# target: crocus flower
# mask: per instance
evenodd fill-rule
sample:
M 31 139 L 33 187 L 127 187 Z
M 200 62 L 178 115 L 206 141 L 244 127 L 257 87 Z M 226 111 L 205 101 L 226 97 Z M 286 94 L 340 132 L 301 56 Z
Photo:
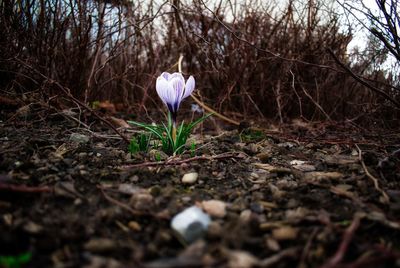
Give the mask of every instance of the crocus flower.
M 195 87 L 195 79 L 191 75 L 186 82 L 182 74 L 180 73 L 175 73 L 171 74 L 167 72 L 163 72 L 157 79 L 156 84 L 156 90 L 159 96 L 170 112 L 175 126 L 176 120 L 177 112 L 182 101 L 184 99 L 191 95 Z

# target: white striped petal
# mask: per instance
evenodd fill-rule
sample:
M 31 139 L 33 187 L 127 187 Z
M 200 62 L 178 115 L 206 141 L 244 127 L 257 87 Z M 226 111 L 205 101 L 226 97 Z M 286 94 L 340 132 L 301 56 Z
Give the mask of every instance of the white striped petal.
M 173 88 L 174 89 L 175 97 L 174 101 L 175 107 L 179 107 L 180 101 L 181 103 L 182 97 L 184 92 L 185 84 L 183 77 L 175 76 L 176 77 L 171 77 L 171 79 L 169 82 L 169 83 Z
M 168 81 L 170 79 L 171 75 L 171 74 L 167 72 L 163 72 L 160 76 L 163 77 Z
M 156 85 L 156 90 L 158 94 L 162 101 L 166 104 L 171 102 L 171 91 L 173 94 L 173 89 L 168 82 L 163 76 L 161 76 L 157 78 Z
M 182 98 L 183 99 L 191 95 L 195 87 L 195 81 L 193 76 L 190 76 L 186 82 L 184 94 Z

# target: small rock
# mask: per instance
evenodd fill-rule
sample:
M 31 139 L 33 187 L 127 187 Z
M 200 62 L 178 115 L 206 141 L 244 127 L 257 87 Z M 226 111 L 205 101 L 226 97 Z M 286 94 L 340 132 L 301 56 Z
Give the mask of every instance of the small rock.
M 308 215 L 310 214 L 310 212 L 307 208 L 303 207 L 298 207 L 295 209 L 290 209 L 285 211 L 285 215 L 286 219 L 290 222 L 294 222 L 302 220 Z
M 209 200 L 201 202 L 201 207 L 202 205 L 203 210 L 213 217 L 222 218 L 226 215 L 226 203 L 222 201 L 218 200 Z
M 74 205 L 77 206 L 81 205 L 83 202 L 81 198 L 76 198 L 74 201 Z
M 114 259 L 109 257 L 110 256 L 105 257 L 93 255 L 92 254 L 88 256 L 87 255 L 88 261 L 88 263 L 81 267 L 86 268 L 100 268 L 104 267 L 111 268 L 120 268 L 124 267 L 121 263 Z
M 286 193 L 285 191 L 281 190 L 276 186 L 272 184 L 270 184 L 269 187 L 272 194 L 272 197 L 275 199 L 279 199 L 283 198 Z
M 287 208 L 295 208 L 299 206 L 299 201 L 293 198 L 292 198 L 288 200 L 287 204 Z
M 149 210 L 153 207 L 154 203 L 154 199 L 152 195 L 149 193 L 145 192 L 141 192 L 133 195 L 130 202 L 133 207 L 138 210 Z
M 317 171 L 313 172 L 309 172 L 305 173 L 305 179 L 314 182 L 316 182 L 327 179 L 330 180 L 336 180 L 342 178 L 344 175 L 342 173 L 336 172 L 320 172 Z
M 298 160 L 292 160 L 290 163 L 293 167 L 294 168 L 301 171 L 306 172 L 315 171 L 316 169 L 316 167 L 312 165 L 307 163 L 306 161 Z
M 128 223 L 128 227 L 134 231 L 141 231 L 142 228 L 141 227 L 139 223 L 135 221 L 131 221 Z
M 78 133 L 72 133 L 70 136 L 70 141 L 78 143 L 85 143 L 89 142 L 90 138 L 88 136 Z
M 83 160 L 87 158 L 88 154 L 86 152 L 82 152 L 78 154 L 78 158 L 81 160 Z
M 128 181 L 129 179 L 129 181 L 135 183 L 133 182 L 138 182 L 139 181 L 139 177 L 136 175 L 131 176 L 133 177 L 129 177 Z
M 269 249 L 276 252 L 280 250 L 281 249 L 279 243 L 275 239 L 268 237 L 267 239 L 266 237 L 265 243 L 266 241 L 266 245 L 268 248 Z
M 13 222 L 13 215 L 9 213 L 3 215 L 3 219 L 4 223 L 8 226 L 11 226 Z
M 185 241 L 190 243 L 196 240 L 204 235 L 211 221 L 210 217 L 205 213 L 197 206 L 191 206 L 180 213 L 174 216 L 171 222 L 171 228 Z
M 228 267 L 231 268 L 239 268 L 237 267 L 244 268 L 250 268 L 256 266 L 258 262 L 257 258 L 251 254 L 245 251 L 237 250 L 230 250 L 228 254 Z
M 277 208 L 277 204 L 273 203 L 275 202 L 263 201 L 259 201 L 259 203 L 264 209 L 269 210 Z
M 140 188 L 131 184 L 125 183 L 123 183 L 118 186 L 118 190 L 119 192 L 124 194 L 131 195 L 137 193 L 141 190 Z
M 257 173 L 253 172 L 249 175 L 253 178 L 256 179 L 258 179 L 260 177 Z
M 188 184 L 193 184 L 197 181 L 198 177 L 198 173 L 196 172 L 191 172 L 193 173 L 188 173 L 183 176 L 181 181 L 183 182 L 181 183 Z
M 270 159 L 271 157 L 271 153 L 269 152 L 262 152 L 260 153 L 255 156 L 259 158 L 258 159 L 263 163 L 267 163 Z
M 247 210 L 243 210 L 240 214 L 239 218 L 241 222 L 246 223 L 250 222 L 252 211 L 249 209 L 245 209 Z
M 292 240 L 296 239 L 298 234 L 298 230 L 292 227 L 288 226 L 284 226 L 273 230 L 272 233 L 273 238 L 277 240 Z
M 283 174 L 292 173 L 292 171 L 288 168 L 275 166 L 268 164 L 259 163 L 255 163 L 254 165 L 259 168 L 270 172 L 271 173 Z
M 183 203 L 189 203 L 191 201 L 191 197 L 189 196 L 183 196 L 181 199 Z
M 43 231 L 43 227 L 40 225 L 31 221 L 27 222 L 23 227 L 23 229 L 27 232 L 31 234 L 37 234 Z
M 116 248 L 118 246 L 117 245 L 114 241 L 114 240 L 106 238 L 94 238 L 85 243 L 84 248 L 89 251 L 91 252 L 95 252 L 97 253 L 110 251 Z
M 359 162 L 359 160 L 357 155 L 328 155 L 324 157 L 324 162 L 329 165 L 347 165 L 357 163 Z
M 277 146 L 283 148 L 290 149 L 296 146 L 296 144 L 292 142 L 285 142 L 277 144 Z
M 260 203 L 256 202 L 255 203 L 251 203 L 250 206 L 251 211 L 255 212 L 256 213 L 261 214 L 264 210 L 264 208 Z
M 337 188 L 344 191 L 348 191 L 352 189 L 353 187 L 352 185 L 346 184 L 340 184 L 336 185 L 336 187 Z
M 249 143 L 251 144 L 248 144 L 245 148 L 247 151 L 253 154 L 255 154 L 259 152 L 260 148 L 260 146 L 254 143 Z

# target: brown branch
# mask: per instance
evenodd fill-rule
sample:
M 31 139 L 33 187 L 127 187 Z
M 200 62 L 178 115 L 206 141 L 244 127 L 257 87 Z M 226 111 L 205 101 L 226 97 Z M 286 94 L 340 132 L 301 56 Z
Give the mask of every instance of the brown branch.
M 361 218 L 362 217 L 360 214 L 356 213 L 353 220 L 351 224 L 345 231 L 343 235 L 343 237 L 338 249 L 334 256 L 332 256 L 326 264 L 321 267 L 323 268 L 331 268 L 338 267 L 339 265 L 342 261 L 346 253 L 350 243 L 354 235 L 360 224 Z
M 94 116 L 102 122 L 106 124 L 108 126 L 117 134 L 128 144 L 130 143 L 129 139 L 126 137 L 120 132 L 107 120 L 103 118 L 99 115 L 92 109 L 84 103 L 81 101 L 77 99 L 70 93 L 70 89 L 62 85 L 57 81 L 50 78 L 21 60 L 17 59 L 16 58 L 17 61 L 30 69 L 45 79 L 50 83 L 55 85 L 71 100 L 77 104 L 81 106 L 91 113 Z
M 88 106 L 79 100 L 77 99 L 70 93 L 68 87 L 67 89 L 65 88 L 60 84 L 56 81 L 52 80 L 49 81 L 52 82 L 62 90 L 66 95 L 69 98 L 74 102 L 81 106 L 91 113 L 94 116 L 102 122 L 106 124 L 108 126 L 118 135 L 128 144 L 130 143 L 129 139 L 123 135 L 120 131 L 118 131 L 116 127 L 112 125 L 109 121 L 103 118 L 99 115 L 92 109 Z
M 338 71 L 338 70 L 331 66 L 313 63 L 293 58 L 287 58 L 283 56 L 282 56 L 278 53 L 265 48 L 262 48 L 254 44 L 248 40 L 244 38 L 240 37 L 244 35 L 244 33 L 240 32 L 241 31 L 231 29 L 227 24 L 222 21 L 216 13 L 207 6 L 203 0 L 199 0 L 205 8 L 213 15 L 215 21 L 217 22 L 229 32 L 234 38 L 243 43 L 257 50 L 268 54 L 275 58 L 285 61 L 290 62 L 295 62 L 300 63 L 306 65 L 312 66 L 325 69 L 329 69 L 334 71 Z
M 382 203 L 387 204 L 391 203 L 389 197 L 385 192 L 379 185 L 378 179 L 376 178 L 369 172 L 367 167 L 362 157 L 362 152 L 358 145 L 357 144 L 355 145 L 358 150 L 359 156 L 359 160 L 362 166 L 367 177 L 371 179 L 374 185 L 375 189 L 381 193 L 382 197 Z
M 211 161 L 216 159 L 231 158 L 244 158 L 243 154 L 237 153 L 223 153 L 223 154 L 212 156 L 197 156 L 190 158 L 180 160 L 172 161 L 168 161 L 148 162 L 138 163 L 140 164 L 126 165 L 121 167 L 122 169 L 126 169 L 151 166 L 173 165 L 178 165 L 189 162 L 203 160 L 208 161 L 206 160 Z
M 338 65 L 341 67 L 351 76 L 358 82 L 366 87 L 372 91 L 382 96 L 391 102 L 399 108 L 400 108 L 400 103 L 394 99 L 385 92 L 371 85 L 363 80 L 360 76 L 356 74 L 347 66 L 342 62 L 339 59 L 329 47 L 328 51 Z
M 53 192 L 53 188 L 52 188 L 48 186 L 34 186 L 20 185 L 16 185 L 4 183 L 0 183 L 0 190 L 10 191 L 15 192 L 32 193 L 36 193 Z
M 113 198 L 107 194 L 105 193 L 104 188 L 100 185 L 98 185 L 97 188 L 100 189 L 101 192 L 105 199 L 114 204 L 128 211 L 134 215 L 137 216 L 141 216 L 145 214 L 145 213 L 133 209 L 129 206 L 128 205 L 121 202 Z
M 132 208 L 128 205 L 124 203 L 123 203 L 107 194 L 104 190 L 104 189 L 101 185 L 97 185 L 97 188 L 100 189 L 101 192 L 104 198 L 111 203 L 120 207 L 125 210 L 130 212 L 132 215 L 137 216 L 151 216 L 158 219 L 170 219 L 160 214 L 161 215 L 154 214 L 150 212 L 136 210 Z
M 213 115 L 218 117 L 219 118 L 232 124 L 238 126 L 240 125 L 240 123 L 223 115 L 219 113 L 202 102 L 196 97 L 192 94 L 191 96 L 193 100 L 205 110 L 211 113 L 213 113 Z
M 192 94 L 191 96 L 193 100 L 205 110 L 209 112 L 223 120 L 235 125 L 239 127 L 240 123 L 221 114 L 216 111 L 205 104 Z M 181 73 L 182 73 L 182 65 L 183 55 L 181 54 L 179 58 L 177 63 L 173 66 L 178 66 L 178 72 Z

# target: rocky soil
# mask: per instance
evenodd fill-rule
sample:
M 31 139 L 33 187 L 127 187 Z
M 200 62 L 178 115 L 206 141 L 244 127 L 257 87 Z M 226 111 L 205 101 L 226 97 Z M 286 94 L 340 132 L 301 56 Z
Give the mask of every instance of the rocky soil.
M 181 156 L 159 158 L 161 154 L 156 152 L 130 154 L 124 141 L 93 118 L 90 130 L 55 112 L 42 114 L 31 107 L 28 113 L 12 115 L 3 112 L 0 127 L 0 267 L 244 267 L 400 267 L 400 135 L 395 132 L 366 130 L 346 123 L 293 123 L 274 131 L 262 124 L 258 128 L 213 132 L 199 131 L 191 138 L 196 141 L 196 150 L 189 150 Z M 210 225 L 190 243 L 171 228 L 171 219 L 190 206 L 198 206 L 211 218 Z M 132 135 L 134 130 L 124 130 L 125 135 Z

